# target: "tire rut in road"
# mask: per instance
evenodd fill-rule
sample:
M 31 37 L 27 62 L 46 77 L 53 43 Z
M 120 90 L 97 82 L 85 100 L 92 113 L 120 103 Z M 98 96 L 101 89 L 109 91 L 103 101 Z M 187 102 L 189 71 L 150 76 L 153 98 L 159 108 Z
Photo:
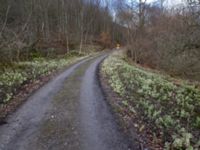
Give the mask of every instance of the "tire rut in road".
M 80 102 L 80 109 L 81 113 L 80 117 L 82 126 L 82 138 L 84 145 L 83 150 L 128 150 L 133 149 L 130 144 L 128 139 L 120 132 L 119 127 L 116 122 L 105 100 L 97 78 L 97 71 L 99 63 L 104 59 L 106 55 L 99 58 L 93 63 L 90 66 L 86 71 L 86 72 L 84 76 L 81 89 Z
M 34 105 L 31 111 L 27 110 L 31 108 L 31 102 L 27 102 L 28 108 L 24 108 L 20 111 L 24 113 L 17 113 L 17 117 L 21 120 L 17 124 L 13 121 L 11 127 L 16 125 L 22 127 L 11 128 L 11 130 L 16 130 L 20 129 L 19 133 L 9 142 L 7 148 L 3 149 L 4 150 L 55 150 L 127 150 L 132 149 L 123 134 L 121 134 L 117 125 L 104 99 L 102 92 L 98 83 L 96 73 L 98 65 L 104 58 L 106 55 L 99 57 L 95 57 L 85 61 L 72 69 L 71 72 L 64 76 L 61 75 L 62 79 L 55 79 L 56 86 L 51 83 L 45 87 L 52 89 L 48 92 L 42 95 L 42 91 L 46 92 L 44 88 L 39 90 L 40 96 L 32 98 L 32 104 Z M 34 113 L 32 121 L 27 118 L 31 116 L 31 113 Z M 27 119 L 20 119 L 22 115 Z M 27 111 L 30 115 L 26 115 Z M 37 100 L 38 97 L 42 100 Z M 8 127 L 4 129 L 9 129 L 9 124 Z M 8 135 L 12 137 L 12 134 Z M 44 105 L 46 106 L 39 106 Z
M 40 130 L 36 143 L 31 147 L 36 147 L 33 149 L 41 150 L 45 149 L 60 150 L 82 150 L 81 148 L 82 146 L 79 139 L 80 135 L 81 134 L 79 129 L 80 121 L 78 117 L 80 115 L 79 112 L 78 108 L 79 104 L 80 87 L 81 81 L 85 71 L 89 65 L 90 65 L 91 61 L 89 61 L 77 68 L 74 73 L 70 75 L 68 79 L 64 81 L 62 89 L 58 93 L 53 99 L 52 108 L 50 111 L 51 113 L 47 116 L 50 116 L 44 122 Z
M 51 107 L 52 107 L 51 103 L 54 96 L 61 90 L 62 90 L 63 82 L 66 81 L 71 74 L 80 67 L 89 61 L 95 58 L 96 57 L 92 58 L 86 59 L 72 66 L 68 69 L 53 79 L 37 91 L 30 97 L 28 99 L 15 113 L 10 116 L 9 117 L 7 121 L 8 123 L 2 126 L 0 126 L 0 150 L 22 150 L 33 149 L 34 145 L 37 141 L 37 137 L 35 136 L 39 134 L 39 129 L 45 121 L 49 116 L 49 112 L 51 112 Z

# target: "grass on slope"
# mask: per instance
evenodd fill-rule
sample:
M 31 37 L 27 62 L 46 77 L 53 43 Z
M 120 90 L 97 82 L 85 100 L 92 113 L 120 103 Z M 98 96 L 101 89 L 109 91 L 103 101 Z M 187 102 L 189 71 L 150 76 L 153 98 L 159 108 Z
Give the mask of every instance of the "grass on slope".
M 156 138 L 160 138 L 161 140 L 162 149 L 177 149 L 198 150 L 200 147 L 200 89 L 196 85 L 190 84 L 184 81 L 179 81 L 179 84 L 175 83 L 173 79 L 168 76 L 162 75 L 143 68 L 139 67 L 135 65 L 131 65 L 125 61 L 125 58 L 121 52 L 116 52 L 105 60 L 102 66 L 102 72 L 108 79 L 109 84 L 110 84 L 114 91 L 118 93 L 124 99 L 120 104 L 126 106 L 127 111 L 133 112 L 138 115 L 141 120 L 150 128 L 152 133 Z
M 34 61 L 29 61 L 16 63 L 11 67 L 13 68 L 5 68 L 4 70 L 0 70 L 0 103 L 5 103 L 11 100 L 14 95 L 18 89 L 19 88 L 24 84 L 28 82 L 32 82 L 41 77 L 42 76 L 50 75 L 51 73 L 68 65 L 83 58 L 83 56 L 81 55 L 67 54 L 69 55 L 63 56 L 60 58 L 53 59 L 39 58 L 32 60 Z

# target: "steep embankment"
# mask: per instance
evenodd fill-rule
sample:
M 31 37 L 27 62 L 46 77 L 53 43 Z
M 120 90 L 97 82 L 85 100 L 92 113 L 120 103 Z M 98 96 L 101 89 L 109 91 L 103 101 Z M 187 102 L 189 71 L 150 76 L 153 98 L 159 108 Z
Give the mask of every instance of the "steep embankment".
M 105 90 L 107 90 L 108 99 L 113 107 L 121 122 L 130 133 L 136 129 L 140 137 L 141 145 L 145 145 L 153 149 L 192 149 L 199 149 L 200 147 L 200 106 L 200 90 L 197 85 L 184 81 L 174 79 L 170 77 L 151 70 L 140 67 L 136 65 L 131 65 L 127 62 L 125 57 L 122 52 L 114 52 L 111 56 L 106 59 L 102 65 L 101 70 L 102 79 Z M 113 89 L 114 93 L 112 93 L 109 89 Z M 113 99 L 113 94 L 116 96 Z

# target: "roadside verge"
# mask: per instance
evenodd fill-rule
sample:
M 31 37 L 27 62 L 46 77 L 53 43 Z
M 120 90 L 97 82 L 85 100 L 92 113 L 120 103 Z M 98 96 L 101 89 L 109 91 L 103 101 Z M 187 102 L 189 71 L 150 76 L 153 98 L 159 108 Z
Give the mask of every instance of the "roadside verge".
M 33 62 L 24 62 L 24 64 L 18 64 L 20 69 L 19 70 L 20 75 L 15 71 L 10 76 L 5 76 L 5 78 L 10 78 L 8 79 L 13 81 L 11 82 L 1 82 L 3 83 L 2 90 L 5 90 L 5 91 L 7 95 L 4 96 L 4 100 L 9 99 L 0 104 L 0 124 L 2 124 L 6 123 L 5 118 L 10 114 L 16 110 L 22 103 L 37 90 L 49 81 L 62 72 L 73 65 L 92 56 L 93 55 L 87 55 L 85 56 L 75 56 L 67 58 L 63 58 L 56 60 L 50 60 L 46 62 L 40 60 Z M 26 67 L 24 68 L 29 70 L 27 71 L 28 70 L 23 71 L 20 67 Z M 15 75 L 18 74 L 17 78 L 13 75 Z M 7 90 L 6 92 L 6 86 L 7 88 L 8 86 Z M 27 73 L 27 72 L 31 74 L 27 74 Z M 6 84 L 9 83 L 11 84 Z
M 120 50 L 112 54 L 105 60 L 101 66 L 101 82 L 103 85 L 104 90 L 108 96 L 108 100 L 118 117 L 125 131 L 135 140 L 139 141 L 142 149 L 146 147 L 153 149 L 200 149 L 200 143 L 199 138 L 200 136 L 200 120 L 199 116 L 200 100 L 200 91 L 197 85 L 192 83 L 188 83 L 187 81 L 177 80 L 165 75 L 141 67 L 133 64 L 131 66 L 126 60 L 126 58 Z

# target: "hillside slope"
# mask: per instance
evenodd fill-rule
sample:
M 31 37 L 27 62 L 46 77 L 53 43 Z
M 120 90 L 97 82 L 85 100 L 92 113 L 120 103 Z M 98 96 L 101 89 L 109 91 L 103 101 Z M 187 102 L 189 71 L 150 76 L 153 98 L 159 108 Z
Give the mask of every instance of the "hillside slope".
M 101 69 L 101 73 L 103 77 L 111 87 L 115 93 L 117 93 L 121 100 L 113 100 L 111 103 L 123 124 L 127 128 L 136 128 L 138 132 L 146 137 L 146 145 L 153 149 L 196 149 L 196 150 L 200 148 L 200 109 L 200 89 L 198 88 L 198 84 L 194 84 L 184 81 L 174 79 L 166 75 L 163 75 L 148 69 L 142 68 L 136 65 L 130 65 L 127 61 L 123 53 L 118 51 L 114 53 L 103 62 Z

